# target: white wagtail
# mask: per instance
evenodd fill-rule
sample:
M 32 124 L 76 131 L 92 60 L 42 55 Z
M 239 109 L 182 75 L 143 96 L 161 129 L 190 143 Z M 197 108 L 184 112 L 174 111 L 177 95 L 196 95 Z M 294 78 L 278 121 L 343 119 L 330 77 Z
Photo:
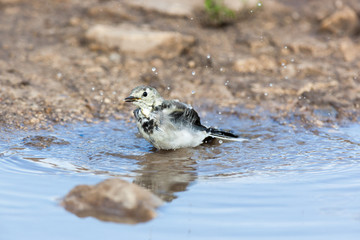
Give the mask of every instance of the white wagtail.
M 214 138 L 225 140 L 239 140 L 237 136 L 230 132 L 220 130 L 203 126 L 197 113 L 191 106 L 176 100 L 164 100 L 155 88 L 147 86 L 139 86 L 133 89 L 129 97 L 125 98 L 125 102 L 131 102 L 138 107 L 134 112 L 134 115 L 137 121 L 137 127 L 141 135 L 157 149 L 165 149 L 165 150 L 191 147 L 195 147 Z

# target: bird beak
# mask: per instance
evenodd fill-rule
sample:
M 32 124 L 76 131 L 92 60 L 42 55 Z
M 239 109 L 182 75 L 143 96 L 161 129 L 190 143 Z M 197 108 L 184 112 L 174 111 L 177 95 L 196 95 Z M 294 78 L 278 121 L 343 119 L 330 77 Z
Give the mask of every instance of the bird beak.
M 126 102 L 134 102 L 140 99 L 140 98 L 135 97 L 131 96 L 128 97 L 123 100 Z

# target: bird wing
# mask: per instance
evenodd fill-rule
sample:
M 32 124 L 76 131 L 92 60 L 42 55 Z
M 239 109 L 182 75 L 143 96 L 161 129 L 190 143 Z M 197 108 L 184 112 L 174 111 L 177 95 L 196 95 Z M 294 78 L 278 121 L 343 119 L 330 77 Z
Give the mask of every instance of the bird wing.
M 197 113 L 193 108 L 188 105 L 185 104 L 178 101 L 171 100 L 167 100 L 162 103 L 161 108 L 165 114 L 169 117 L 170 121 L 171 121 L 176 124 L 189 125 L 195 126 L 199 127 L 204 128 L 201 124 L 200 118 Z

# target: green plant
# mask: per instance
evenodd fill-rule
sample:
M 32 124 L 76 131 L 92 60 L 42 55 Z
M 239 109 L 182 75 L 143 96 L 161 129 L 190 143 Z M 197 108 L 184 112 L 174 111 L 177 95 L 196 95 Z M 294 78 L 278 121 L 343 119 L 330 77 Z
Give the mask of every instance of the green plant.
M 205 0 L 204 4 L 205 6 L 205 10 L 207 14 L 209 19 L 212 23 L 214 25 L 224 25 L 234 20 L 236 16 L 235 12 L 224 5 L 223 0 Z

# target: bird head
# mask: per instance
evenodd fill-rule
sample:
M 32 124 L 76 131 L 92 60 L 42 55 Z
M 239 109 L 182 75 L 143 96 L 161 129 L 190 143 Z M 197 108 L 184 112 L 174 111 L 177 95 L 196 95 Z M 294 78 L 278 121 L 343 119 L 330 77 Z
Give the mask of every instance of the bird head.
M 162 104 L 163 100 L 163 99 L 156 89 L 152 87 L 146 86 L 138 86 L 132 90 L 129 97 L 125 98 L 125 102 L 130 102 L 139 107 L 142 109 L 148 109 Z

